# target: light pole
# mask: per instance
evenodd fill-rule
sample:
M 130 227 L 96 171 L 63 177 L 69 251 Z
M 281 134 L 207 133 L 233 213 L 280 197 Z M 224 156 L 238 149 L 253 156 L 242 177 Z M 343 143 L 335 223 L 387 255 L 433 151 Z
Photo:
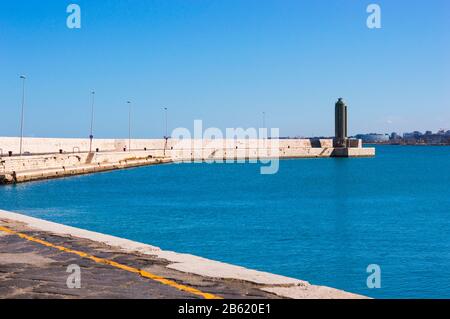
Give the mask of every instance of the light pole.
M 128 119 L 129 121 L 128 120 L 129 127 L 129 139 L 128 137 L 129 141 L 128 146 L 129 151 L 131 151 L 131 102 L 129 101 L 127 101 L 128 107 L 129 105 L 129 111 L 128 109 L 129 113 Z
M 170 138 L 168 136 L 168 108 L 166 107 L 164 107 L 165 115 L 165 134 L 164 138 L 166 139 Z
M 90 130 L 90 134 L 89 139 L 90 137 L 90 142 L 89 153 L 93 152 L 92 151 L 93 137 L 93 131 L 94 113 L 94 107 L 95 95 L 95 91 L 92 91 L 91 94 L 91 115 Z
M 26 77 L 23 75 L 22 74 L 19 78 L 23 80 L 22 91 L 22 101 L 21 112 L 20 131 L 20 145 L 19 150 L 20 156 L 22 155 L 23 137 L 24 116 L 24 112 L 25 96 L 25 83 Z
M 266 139 L 268 136 L 268 134 L 266 128 L 266 112 L 262 112 L 262 116 L 263 124 L 262 122 L 263 126 L 264 136 Z
M 264 112 L 262 112 L 263 122 L 263 126 L 264 130 L 266 127 L 265 123 L 265 119 L 266 113 Z

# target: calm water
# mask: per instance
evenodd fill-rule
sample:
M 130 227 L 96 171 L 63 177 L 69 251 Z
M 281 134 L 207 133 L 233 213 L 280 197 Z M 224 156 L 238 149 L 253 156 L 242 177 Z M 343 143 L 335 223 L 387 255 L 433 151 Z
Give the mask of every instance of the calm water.
M 326 285 L 379 298 L 414 297 L 450 298 L 450 147 L 411 147 L 388 146 L 377 148 L 377 157 L 373 159 L 340 159 L 286 160 L 281 162 L 279 174 L 260 176 L 258 164 L 188 164 L 156 166 L 12 186 L 0 187 L 0 208 L 74 226 L 127 238 L 155 245 L 165 249 L 191 253 L 210 258 L 307 280 L 315 284 Z M 366 287 L 366 267 L 370 264 L 379 264 L 382 270 L 382 288 L 373 290 Z

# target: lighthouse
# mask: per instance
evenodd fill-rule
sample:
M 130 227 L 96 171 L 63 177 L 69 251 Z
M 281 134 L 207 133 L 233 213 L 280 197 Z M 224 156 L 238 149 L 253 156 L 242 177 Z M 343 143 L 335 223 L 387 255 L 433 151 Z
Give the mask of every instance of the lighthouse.
M 335 105 L 335 140 L 336 146 L 341 147 L 345 147 L 348 135 L 347 134 L 347 127 L 348 123 L 347 112 L 347 106 L 343 100 L 342 98 L 339 98 Z

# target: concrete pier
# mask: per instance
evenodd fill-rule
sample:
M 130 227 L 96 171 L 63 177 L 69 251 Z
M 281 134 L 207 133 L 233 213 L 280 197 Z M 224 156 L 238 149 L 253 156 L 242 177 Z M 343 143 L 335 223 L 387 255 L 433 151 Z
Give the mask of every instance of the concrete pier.
M 170 159 L 162 157 L 154 157 L 148 152 L 129 152 L 125 153 L 111 152 L 105 152 L 97 156 L 89 153 L 59 154 L 53 154 L 17 157 L 11 157 L 0 161 L 0 184 L 7 184 L 27 182 L 30 181 L 94 173 L 134 167 L 153 165 L 171 162 Z
M 305 281 L 244 268 L 191 255 L 161 250 L 160 248 L 128 240 L 58 224 L 18 214 L 0 210 L 0 298 L 150 298 L 193 299 L 204 298 L 208 299 L 223 298 L 246 299 L 251 298 L 270 299 L 275 298 L 358 299 L 366 297 L 331 288 L 312 285 Z M 80 266 L 80 288 L 69 288 L 67 281 L 70 274 L 66 271 L 70 265 Z
M 210 162 L 219 161 L 230 161 L 243 159 L 250 160 L 266 159 L 346 157 L 371 157 L 375 155 L 375 148 L 363 148 L 360 140 L 346 140 L 346 147 L 337 147 L 332 139 L 247 139 L 225 140 L 177 140 L 173 139 L 137 140 L 131 140 L 132 150 L 127 149 L 128 141 L 117 139 L 102 139 L 94 140 L 92 149 L 96 152 L 89 152 L 89 139 L 63 139 L 25 138 L 23 142 L 24 156 L 17 156 L 19 142 L 19 138 L 0 138 L 0 184 L 16 183 L 112 170 L 140 166 L 174 162 L 206 161 Z

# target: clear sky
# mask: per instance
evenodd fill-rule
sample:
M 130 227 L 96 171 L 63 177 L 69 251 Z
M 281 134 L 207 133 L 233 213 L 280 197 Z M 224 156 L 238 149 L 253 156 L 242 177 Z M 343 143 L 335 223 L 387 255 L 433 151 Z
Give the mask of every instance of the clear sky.
M 194 119 L 202 119 L 205 125 L 217 127 L 261 127 L 262 111 L 266 112 L 268 126 L 279 127 L 282 136 L 333 135 L 334 102 L 341 96 L 348 102 L 350 117 L 350 133 L 450 129 L 450 0 L 389 0 L 385 1 L 335 0 L 112 0 L 105 1 L 21 0 L 0 0 L 0 136 L 17 136 L 19 131 L 21 91 L 20 74 L 27 74 L 25 136 L 62 137 L 85 137 L 89 135 L 90 90 L 96 90 L 95 137 L 125 137 L 128 133 L 126 100 L 133 101 L 133 137 L 160 137 L 164 134 L 163 107 L 169 107 L 169 127 L 191 127 Z M 75 2 L 81 6 L 81 30 L 69 29 L 66 25 L 66 6 Z M 368 29 L 366 8 L 369 3 L 378 3 L 382 10 L 382 29 Z

